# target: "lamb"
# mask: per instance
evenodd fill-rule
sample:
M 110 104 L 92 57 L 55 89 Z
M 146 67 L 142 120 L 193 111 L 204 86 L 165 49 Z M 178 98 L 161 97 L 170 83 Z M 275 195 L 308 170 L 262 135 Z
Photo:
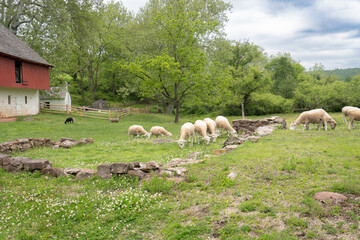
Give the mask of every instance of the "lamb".
M 158 136 L 162 136 L 166 135 L 170 137 L 172 136 L 172 133 L 168 132 L 164 127 L 158 126 L 153 126 L 150 130 L 151 135 L 157 136 L 155 137 L 157 138 Z
M 188 122 L 184 124 L 183 124 L 181 128 L 181 134 L 179 140 L 177 141 L 179 146 L 181 149 L 185 147 L 185 143 L 186 139 L 188 139 L 189 145 L 192 146 L 193 144 L 193 138 L 195 130 L 195 126 L 192 123 Z
M 357 109 L 357 107 L 347 106 L 342 108 L 343 120 L 344 123 L 347 123 L 346 116 L 350 116 L 348 114 L 349 111 L 353 109 Z
M 216 129 L 216 125 L 215 121 L 209 118 L 205 118 L 203 121 L 206 123 L 207 127 L 207 132 L 208 132 L 210 137 L 215 144 L 216 140 L 216 139 L 218 135 L 217 136 Z
M 349 117 L 348 128 L 349 132 L 351 128 L 351 125 L 353 129 L 355 129 L 353 123 L 354 120 L 359 121 L 360 121 L 360 110 L 359 108 L 355 108 L 353 109 L 352 109 L 347 112 Z
M 324 128 L 325 126 L 325 130 L 327 130 L 327 123 L 329 122 L 331 126 L 332 129 L 336 129 L 335 128 L 337 124 L 336 122 L 325 110 L 321 109 L 313 109 L 315 110 L 306 111 L 300 114 L 297 120 L 293 121 L 290 126 L 290 130 L 294 130 L 299 124 L 304 124 L 304 126 L 303 130 L 307 129 L 308 130 L 310 129 L 309 126 L 310 123 L 317 124 L 319 124 L 317 130 L 319 130 L 322 124 Z
M 130 142 L 130 137 L 132 134 L 134 139 L 136 135 L 139 139 L 141 135 L 143 135 L 147 138 L 145 139 L 149 139 L 151 135 L 151 133 L 148 133 L 142 126 L 138 125 L 134 125 L 130 126 L 128 130 L 129 140 Z
M 200 120 L 196 120 L 194 124 L 195 128 L 195 138 L 197 134 L 197 133 L 202 136 L 204 141 L 207 144 L 205 145 L 209 145 L 210 141 L 210 137 L 208 137 L 206 133 L 207 131 L 207 125 L 204 121 Z M 198 144 L 200 144 L 200 136 L 198 136 Z
M 229 131 L 232 135 L 236 135 L 237 134 L 236 130 L 233 129 L 230 124 L 227 118 L 222 116 L 217 116 L 215 120 L 216 125 L 220 130 L 220 136 L 222 136 L 222 130 L 224 130 L 226 131 L 228 136 L 229 136 Z

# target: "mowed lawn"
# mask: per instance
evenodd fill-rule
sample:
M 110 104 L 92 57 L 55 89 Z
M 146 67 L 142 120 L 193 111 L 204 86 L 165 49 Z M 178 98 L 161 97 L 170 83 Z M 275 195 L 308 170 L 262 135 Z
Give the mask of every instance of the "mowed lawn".
M 0 238 L 7 239 L 160 239 L 358 239 L 360 235 L 360 124 L 355 124 L 356 129 L 349 133 L 340 113 L 330 113 L 338 123 L 336 130 L 316 131 L 314 124 L 309 131 L 302 131 L 302 125 L 295 130 L 276 130 L 269 136 L 263 137 L 256 143 L 247 142 L 232 152 L 207 159 L 202 163 L 187 166 L 185 181 L 176 182 L 155 176 L 149 181 L 123 177 L 106 180 L 96 178 L 80 181 L 70 178 L 53 178 L 35 173 L 8 173 L 0 170 Z M 96 169 L 99 164 L 118 162 L 153 161 L 164 164 L 175 158 L 185 157 L 193 151 L 201 152 L 203 156 L 222 146 L 227 137 L 219 138 L 216 144 L 187 146 L 183 149 L 179 148 L 176 142 L 156 144 L 144 138 L 128 141 L 127 128 L 133 124 L 140 124 L 147 130 L 156 125 L 162 126 L 174 134 L 172 139 L 178 140 L 182 123 L 215 116 L 183 116 L 180 123 L 174 124 L 172 116 L 156 114 L 130 115 L 116 123 L 100 120 L 77 117 L 74 124 L 64 124 L 65 115 L 41 114 L 28 121 L 23 121 L 21 117 L 17 122 L 0 123 L 0 142 L 30 137 L 47 137 L 54 141 L 63 137 L 78 139 L 86 137 L 94 139 L 95 143 L 68 149 L 54 149 L 44 147 L 10 155 L 50 160 L 57 167 L 75 167 Z M 347 195 L 349 199 L 342 203 L 318 202 L 313 197 L 317 191 L 333 191 Z M 297 118 L 298 114 L 279 115 L 285 118 L 288 124 Z M 236 173 L 235 181 L 226 177 L 231 172 Z M 248 117 L 260 119 L 266 116 Z M 230 121 L 240 117 L 228 117 Z

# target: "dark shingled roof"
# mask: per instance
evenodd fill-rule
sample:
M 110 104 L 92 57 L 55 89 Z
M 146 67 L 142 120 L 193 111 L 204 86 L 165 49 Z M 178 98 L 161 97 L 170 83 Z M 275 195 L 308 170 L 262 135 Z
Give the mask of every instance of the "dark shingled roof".
M 30 62 L 39 64 L 41 65 L 52 66 L 37 53 L 28 46 L 1 24 L 0 25 L 0 55 L 4 55 L 9 56 Z

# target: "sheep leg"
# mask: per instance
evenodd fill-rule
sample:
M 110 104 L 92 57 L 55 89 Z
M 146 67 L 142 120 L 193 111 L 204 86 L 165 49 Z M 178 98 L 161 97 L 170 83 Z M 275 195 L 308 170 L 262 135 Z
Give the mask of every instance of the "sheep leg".
M 345 114 L 343 116 L 343 123 L 346 123 L 347 125 L 347 122 Z
M 327 122 L 328 121 L 324 120 L 324 124 L 323 122 L 325 129 L 326 132 L 327 130 Z
M 350 119 L 348 123 L 348 130 L 351 131 L 351 126 L 352 120 Z

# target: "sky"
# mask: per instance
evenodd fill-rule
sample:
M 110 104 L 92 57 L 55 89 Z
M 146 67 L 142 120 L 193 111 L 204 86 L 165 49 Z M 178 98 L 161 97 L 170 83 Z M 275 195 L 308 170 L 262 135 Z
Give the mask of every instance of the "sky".
M 290 53 L 292 58 L 308 69 L 312 67 L 316 64 L 322 64 L 328 70 L 346 68 L 360 68 L 360 0 L 223 0 L 232 4 L 233 8 L 228 14 L 229 20 L 225 27 L 225 31 L 228 39 L 240 41 L 248 40 L 253 43 L 260 46 L 270 55 L 275 55 L 279 53 Z M 136 12 L 146 4 L 147 0 L 122 0 L 125 7 L 130 10 Z

